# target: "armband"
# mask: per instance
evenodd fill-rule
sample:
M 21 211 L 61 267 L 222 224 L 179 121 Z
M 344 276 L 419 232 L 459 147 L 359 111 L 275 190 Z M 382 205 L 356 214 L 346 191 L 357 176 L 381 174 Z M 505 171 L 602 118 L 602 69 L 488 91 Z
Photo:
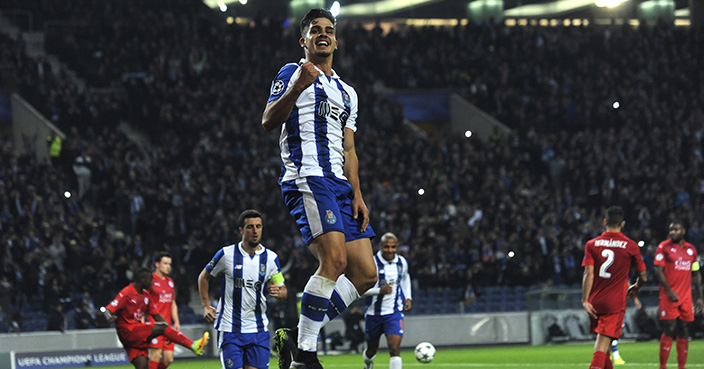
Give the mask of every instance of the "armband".
M 700 269 L 700 265 L 698 261 L 695 261 L 692 265 L 692 271 L 698 271 Z
M 271 281 L 273 285 L 280 285 L 284 283 L 284 278 L 281 272 L 278 273 L 272 276 Z

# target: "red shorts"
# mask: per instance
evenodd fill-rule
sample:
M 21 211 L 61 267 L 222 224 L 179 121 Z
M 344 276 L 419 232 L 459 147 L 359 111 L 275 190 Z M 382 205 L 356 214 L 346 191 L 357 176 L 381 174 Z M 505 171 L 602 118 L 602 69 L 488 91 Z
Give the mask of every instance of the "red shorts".
M 159 349 L 167 351 L 174 351 L 174 342 L 168 340 L 165 336 L 161 335 L 153 338 L 152 339 L 147 346 L 151 349 Z
M 666 298 L 661 297 L 659 305 L 659 320 L 671 320 L 679 318 L 681 321 L 690 322 L 694 321 L 693 302 L 691 299 L 684 299 L 677 302 L 673 302 Z
M 117 330 L 118 337 L 127 353 L 131 363 L 137 356 L 144 356 L 149 358 L 148 352 L 147 339 L 152 333 L 154 326 L 145 324 L 139 324 L 126 327 L 118 327 Z
M 618 339 L 622 331 L 625 313 L 625 309 L 619 312 L 610 314 L 597 315 L 596 319 L 590 317 L 590 333 L 597 333 L 614 339 Z

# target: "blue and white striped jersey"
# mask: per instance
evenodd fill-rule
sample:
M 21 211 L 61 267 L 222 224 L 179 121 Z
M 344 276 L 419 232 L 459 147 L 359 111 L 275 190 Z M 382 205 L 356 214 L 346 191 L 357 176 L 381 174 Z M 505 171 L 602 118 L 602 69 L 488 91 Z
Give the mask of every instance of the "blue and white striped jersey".
M 273 276 L 280 273 L 280 264 L 276 253 L 262 246 L 253 257 L 243 250 L 241 242 L 236 245 L 225 246 L 217 252 L 206 267 L 206 271 L 214 277 L 222 276 L 221 295 L 217 305 L 218 317 L 214 324 L 216 330 L 224 332 L 249 333 L 266 332 L 268 323 L 266 312 L 267 304 L 264 289 Z
M 358 113 L 358 97 L 356 91 L 339 77 L 333 69 L 333 75 L 329 77 L 321 73 L 313 84 L 301 93 L 296 102 L 289 117 L 283 124 L 279 142 L 283 164 L 281 180 L 287 181 L 310 176 L 335 177 L 346 180 L 343 171 L 344 161 L 343 138 L 345 127 L 356 131 L 356 121 Z M 306 61 L 302 58 L 299 63 L 290 63 L 282 67 L 272 84 L 268 102 L 276 100 L 290 87 L 300 73 L 300 65 Z
M 408 263 L 405 257 L 397 254 L 393 260 L 389 261 L 385 260 L 382 256 L 382 252 L 380 250 L 373 256 L 377 267 L 378 281 L 374 288 L 364 294 L 368 296 L 366 302 L 366 315 L 388 315 L 397 312 L 403 312 L 403 306 L 406 299 L 412 299 L 411 286 Z M 378 295 L 379 289 L 387 284 L 391 284 L 392 290 L 391 294 L 382 295 Z

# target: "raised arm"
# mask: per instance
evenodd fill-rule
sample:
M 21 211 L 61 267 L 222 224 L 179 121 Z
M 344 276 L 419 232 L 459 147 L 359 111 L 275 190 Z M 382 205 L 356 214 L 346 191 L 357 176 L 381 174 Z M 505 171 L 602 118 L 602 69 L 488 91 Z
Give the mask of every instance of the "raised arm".
M 290 115 L 294 105 L 301 93 L 308 87 L 315 82 L 316 78 L 321 72 L 310 62 L 304 62 L 292 77 L 292 82 L 286 90 L 278 99 L 268 102 L 263 113 L 261 124 L 267 132 L 271 131 L 279 127 L 287 120 Z M 274 83 L 284 83 L 280 79 Z

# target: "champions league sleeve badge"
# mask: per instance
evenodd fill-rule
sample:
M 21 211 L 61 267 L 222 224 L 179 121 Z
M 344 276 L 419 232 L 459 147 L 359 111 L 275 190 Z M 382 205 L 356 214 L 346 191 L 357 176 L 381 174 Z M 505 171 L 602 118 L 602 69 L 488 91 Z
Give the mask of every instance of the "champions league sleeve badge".
M 281 80 L 277 80 L 273 82 L 271 89 L 271 95 L 277 95 L 281 94 L 284 90 L 284 82 Z

